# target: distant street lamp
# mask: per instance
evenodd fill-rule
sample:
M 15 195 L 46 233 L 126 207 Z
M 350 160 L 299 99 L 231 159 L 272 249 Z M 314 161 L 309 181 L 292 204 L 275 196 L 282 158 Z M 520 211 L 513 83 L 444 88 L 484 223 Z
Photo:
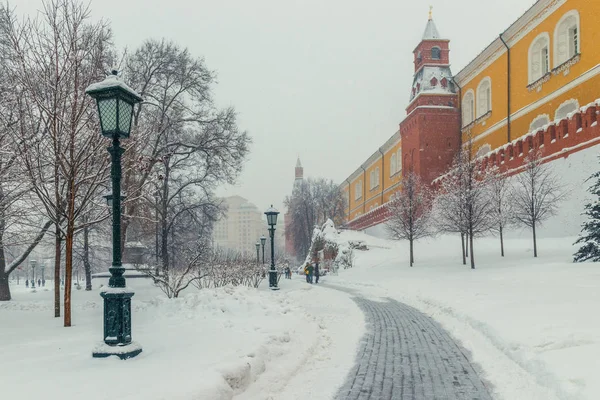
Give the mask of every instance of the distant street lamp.
M 271 242 L 271 267 L 269 273 L 269 287 L 273 290 L 279 290 L 277 283 L 277 272 L 275 268 L 274 251 L 274 239 L 275 227 L 277 223 L 277 217 L 279 213 L 271 204 L 271 207 L 266 210 L 265 214 L 267 217 L 267 222 L 269 226 L 269 231 Z
M 32 269 L 32 281 L 31 288 L 34 289 L 35 289 L 35 274 L 36 260 L 30 260 L 30 264 Z
M 264 266 L 265 260 L 265 250 L 266 238 L 263 234 L 260 238 L 260 240 L 262 247 L 262 263 Z
M 108 207 L 112 209 L 113 207 L 113 197 L 112 193 L 109 193 L 109 194 L 102 196 L 106 199 Z M 126 198 L 126 196 L 122 195 L 120 197 L 121 204 Z
M 258 266 L 260 262 L 259 257 L 260 243 L 258 242 L 255 244 L 256 248 L 256 254 L 257 258 L 256 260 L 257 266 Z
M 45 265 L 43 264 L 39 267 L 41 268 L 42 278 L 42 286 L 46 287 L 45 286 L 45 272 L 44 274 L 45 269 Z
M 126 282 L 121 260 L 121 157 L 124 149 L 120 147 L 120 138 L 129 138 L 131 126 L 134 104 L 141 102 L 142 98 L 133 90 L 117 77 L 117 71 L 112 71 L 112 74 L 102 81 L 91 85 L 86 89 L 86 93 L 96 101 L 98 110 L 102 135 L 112 139 L 112 146 L 108 148 L 111 158 L 112 195 L 106 197 L 107 201 L 112 208 L 112 244 L 113 258 L 112 265 L 109 269 L 111 276 L 109 280 L 108 288 L 100 293 L 104 300 L 104 342 L 95 348 L 92 353 L 93 357 L 107 357 L 115 354 L 122 359 L 128 359 L 141 353 L 142 349 L 140 345 L 132 341 L 131 326 L 131 302 L 134 292 L 126 288 Z

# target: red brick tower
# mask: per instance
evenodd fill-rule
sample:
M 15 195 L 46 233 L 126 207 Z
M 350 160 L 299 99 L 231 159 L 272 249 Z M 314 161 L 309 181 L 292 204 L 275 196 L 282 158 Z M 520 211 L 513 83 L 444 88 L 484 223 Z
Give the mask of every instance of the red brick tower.
M 403 158 L 402 162 L 403 174 L 413 171 L 418 174 L 425 183 L 430 183 L 445 172 L 449 167 L 455 154 L 460 150 L 460 122 L 457 90 L 452 80 L 449 59 L 449 40 L 441 38 L 430 13 L 429 19 L 422 40 L 413 52 L 415 69 L 414 78 L 410 98 L 410 102 L 406 110 L 407 116 L 400 124 Z

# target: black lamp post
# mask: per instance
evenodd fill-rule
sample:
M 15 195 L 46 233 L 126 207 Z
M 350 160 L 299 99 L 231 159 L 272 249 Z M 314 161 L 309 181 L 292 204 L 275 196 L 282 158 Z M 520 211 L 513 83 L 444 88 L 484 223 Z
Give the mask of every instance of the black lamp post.
M 271 204 L 271 207 L 266 210 L 265 214 L 267 217 L 267 222 L 269 226 L 269 231 L 271 242 L 271 267 L 269 273 L 269 287 L 273 290 L 279 290 L 277 283 L 277 272 L 275 268 L 274 251 L 274 238 L 275 228 L 277 221 L 277 217 L 279 213 Z
M 265 250 L 266 238 L 264 235 L 260 237 L 260 241 L 262 246 L 262 263 L 264 266 L 265 260 Z
M 104 342 L 94 348 L 92 353 L 93 357 L 107 357 L 115 354 L 122 359 L 127 359 L 138 355 L 142 350 L 140 345 L 132 341 L 131 326 L 131 299 L 135 292 L 127 288 L 121 261 L 121 157 L 124 149 L 120 147 L 120 138 L 129 138 L 134 104 L 141 102 L 142 98 L 132 89 L 117 77 L 117 71 L 113 71 L 104 81 L 90 85 L 85 92 L 96 100 L 98 109 L 102 135 L 112 139 L 112 146 L 108 148 L 111 158 L 112 195 L 106 197 L 107 201 L 112 208 L 112 236 L 113 258 L 112 265 L 109 269 L 111 275 L 108 288 L 100 293 L 104 300 Z
M 35 274 L 36 260 L 31 260 L 30 262 L 32 270 L 32 281 L 31 288 L 34 289 L 35 289 Z
M 260 262 L 259 257 L 260 243 L 258 242 L 255 244 L 256 248 L 256 254 L 257 258 L 256 263 L 257 261 L 257 266 L 258 266 Z

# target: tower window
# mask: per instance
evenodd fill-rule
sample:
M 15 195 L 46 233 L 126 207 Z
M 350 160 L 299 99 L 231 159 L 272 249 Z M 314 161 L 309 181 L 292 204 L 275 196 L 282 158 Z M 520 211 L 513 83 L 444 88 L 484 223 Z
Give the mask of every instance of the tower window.
M 441 59 L 441 49 L 438 47 L 433 47 L 431 51 L 431 55 L 432 59 L 437 60 Z

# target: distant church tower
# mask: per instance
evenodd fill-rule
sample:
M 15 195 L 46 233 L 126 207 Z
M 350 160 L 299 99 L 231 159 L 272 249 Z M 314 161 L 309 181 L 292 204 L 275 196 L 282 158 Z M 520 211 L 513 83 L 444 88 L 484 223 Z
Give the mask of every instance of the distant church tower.
M 295 182 L 302 181 L 303 179 L 303 168 L 299 156 L 295 167 Z
M 421 41 L 414 50 L 414 76 L 409 105 L 406 109 L 407 116 L 400 124 L 400 129 L 402 148 L 402 164 L 403 176 L 413 170 L 427 184 L 445 172 L 451 164 L 453 157 L 460 149 L 460 122 L 457 89 L 452 80 L 449 57 L 449 40 L 442 38 L 433 20 L 431 10 L 428 21 Z
M 292 221 L 292 217 L 288 210 L 284 215 L 285 242 L 286 253 L 291 256 L 297 256 L 294 248 L 294 239 L 290 228 L 289 227 Z M 295 174 L 294 187 L 300 184 L 303 180 L 303 168 L 299 157 L 298 157 L 295 168 Z

